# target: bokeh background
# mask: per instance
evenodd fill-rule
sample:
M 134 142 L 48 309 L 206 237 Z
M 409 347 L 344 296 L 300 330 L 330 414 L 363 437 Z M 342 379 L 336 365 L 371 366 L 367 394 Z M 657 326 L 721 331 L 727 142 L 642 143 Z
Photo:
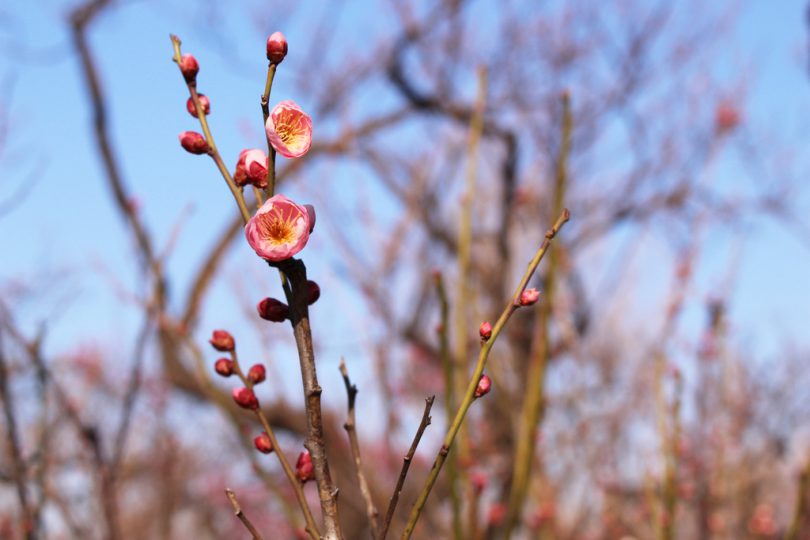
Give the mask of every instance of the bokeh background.
M 345 392 L 337 367 L 342 357 L 360 390 L 357 422 L 376 505 L 384 509 L 427 395 L 437 394 L 432 423 L 418 451 L 391 534 L 397 534 L 445 433 L 447 385 L 440 359 L 437 271 L 448 290 L 450 315 L 444 326 L 460 374 L 477 355 L 479 322 L 494 321 L 563 202 L 573 215 L 533 283 L 545 293 L 537 308 L 518 312 L 496 346 L 489 370 L 495 390 L 476 405 L 454 456 L 459 473 L 436 486 L 417 538 L 810 538 L 810 446 L 807 318 L 810 311 L 809 127 L 810 74 L 807 2 L 520 1 L 240 2 L 41 2 L 0 4 L 0 354 L 3 362 L 0 467 L 0 538 L 82 538 L 231 538 L 245 535 L 221 490 L 232 486 L 256 524 L 274 538 L 292 538 L 301 523 L 276 461 L 249 448 L 257 427 L 227 403 L 230 381 L 211 379 L 216 353 L 205 344 L 213 328 L 226 328 L 236 336 L 242 358 L 267 364 L 270 376 L 259 394 L 292 457 L 303 444 L 301 386 L 291 331 L 256 318 L 254 305 L 265 296 L 281 297 L 279 282 L 243 241 L 234 202 L 211 160 L 183 152 L 176 135 L 199 125 L 185 110 L 187 91 L 171 55 L 170 32 L 200 61 L 199 90 L 213 102 L 209 122 L 226 163 L 233 167 L 240 149 L 265 146 L 259 100 L 266 74 L 265 37 L 278 29 L 291 47 L 275 78 L 271 103 L 292 98 L 311 114 L 315 128 L 313 150 L 300 161 L 278 160 L 282 194 L 317 207 L 319 224 L 302 256 L 323 294 L 311 312 L 334 470 L 348 539 L 369 537 L 344 434 Z M 486 70 L 484 132 L 477 149 L 468 142 L 481 68 Z M 463 214 L 468 203 L 472 217 L 469 265 L 465 261 Z M 570 96 L 570 151 L 566 147 L 564 95 Z

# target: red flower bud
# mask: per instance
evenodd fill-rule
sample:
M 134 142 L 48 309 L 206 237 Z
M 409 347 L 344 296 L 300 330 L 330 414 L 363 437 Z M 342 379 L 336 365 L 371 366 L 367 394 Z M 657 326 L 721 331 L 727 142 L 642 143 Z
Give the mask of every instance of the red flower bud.
M 261 364 L 254 364 L 249 370 L 246 378 L 254 384 L 258 384 L 262 382 L 266 379 L 266 371 L 265 367 Z
M 234 362 L 226 358 L 220 358 L 215 362 L 214 367 L 215 371 L 220 375 L 224 377 L 230 377 L 234 372 Z
M 202 109 L 204 114 L 206 115 L 210 114 L 210 100 L 203 94 L 198 94 L 198 98 Z M 194 102 L 192 98 L 188 98 L 186 106 L 187 106 L 187 110 L 193 117 L 197 118 L 198 116 Z
M 215 349 L 221 352 L 229 352 L 234 350 L 235 346 L 235 341 L 231 334 L 224 330 L 213 330 L 212 336 L 209 342 Z
M 253 391 L 245 387 L 240 388 L 234 388 L 232 391 L 232 396 L 235 402 L 242 408 L 254 410 L 258 409 L 259 405 L 258 400 Z
M 264 151 L 257 149 L 245 149 L 240 152 L 233 177 L 236 184 L 240 186 L 244 186 L 251 184 L 256 187 L 262 189 L 267 188 L 267 177 L 269 161 Z
M 187 83 L 195 81 L 199 69 L 199 65 L 196 59 L 193 55 L 187 53 L 182 56 L 179 65 L 181 71 Z
M 481 323 L 479 327 L 479 333 L 481 340 L 485 342 L 489 340 L 492 334 L 492 325 L 486 321 Z
M 303 450 L 299 456 L 296 465 L 296 470 L 295 472 L 298 479 L 303 483 L 305 483 L 310 480 L 314 479 L 314 467 L 312 463 L 311 456 L 308 450 Z
M 480 378 L 477 386 L 474 393 L 474 398 L 479 398 L 485 395 L 490 392 L 492 383 L 490 377 L 483 373 Z
M 264 298 L 257 306 L 257 310 L 260 317 L 271 322 L 284 322 L 289 316 L 289 307 L 279 300 L 272 298 Z
M 207 153 L 209 150 L 209 145 L 202 134 L 192 131 L 185 131 L 179 135 L 180 145 L 187 151 L 193 154 L 197 154 L 198 155 Z
M 537 302 L 541 293 L 536 288 L 531 288 L 529 289 L 525 289 L 521 294 L 519 300 L 519 306 L 529 306 Z
M 308 305 L 314 304 L 320 297 L 321 293 L 319 285 L 314 281 L 308 280 L 306 284 L 307 288 L 307 301 Z
M 263 453 L 268 454 L 273 451 L 273 446 L 269 436 L 268 436 L 266 432 L 262 432 L 262 433 L 254 438 L 254 445 L 257 450 Z
M 275 32 L 267 38 L 266 49 L 267 57 L 271 64 L 278 64 L 282 62 L 288 51 L 288 44 L 284 35 L 280 32 Z

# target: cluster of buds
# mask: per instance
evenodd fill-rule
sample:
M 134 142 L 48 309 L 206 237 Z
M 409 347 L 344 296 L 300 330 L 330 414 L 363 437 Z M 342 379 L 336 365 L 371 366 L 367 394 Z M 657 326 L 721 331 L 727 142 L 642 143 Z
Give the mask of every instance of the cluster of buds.
M 231 353 L 232 359 L 224 357 L 217 360 L 214 365 L 214 369 L 219 376 L 230 377 L 237 372 L 242 377 L 235 360 L 235 353 L 236 345 L 234 337 L 228 332 L 224 330 L 214 330 L 209 342 L 216 351 Z M 240 407 L 253 410 L 258 409 L 259 403 L 252 389 L 253 386 L 262 382 L 266 379 L 266 368 L 261 364 L 254 364 L 249 370 L 244 380 L 248 386 L 232 389 L 232 398 Z

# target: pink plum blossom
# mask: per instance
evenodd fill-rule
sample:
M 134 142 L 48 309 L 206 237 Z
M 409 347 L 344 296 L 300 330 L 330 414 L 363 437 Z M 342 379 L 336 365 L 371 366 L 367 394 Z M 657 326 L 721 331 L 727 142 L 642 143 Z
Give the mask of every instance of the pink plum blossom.
M 268 140 L 276 152 L 287 158 L 294 158 L 301 157 L 309 151 L 312 140 L 312 120 L 297 104 L 290 100 L 279 102 L 272 110 L 265 125 Z
M 245 228 L 245 232 L 248 243 L 260 257 L 268 261 L 277 262 L 291 258 L 305 247 L 310 235 L 310 215 L 306 208 L 295 203 L 283 195 L 277 194 L 266 201 L 248 222 Z

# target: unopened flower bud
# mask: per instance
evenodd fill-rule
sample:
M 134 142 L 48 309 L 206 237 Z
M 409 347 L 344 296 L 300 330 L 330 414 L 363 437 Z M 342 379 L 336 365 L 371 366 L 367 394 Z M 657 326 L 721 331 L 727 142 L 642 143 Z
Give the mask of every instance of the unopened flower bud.
M 254 438 L 254 445 L 257 450 L 263 453 L 268 454 L 273 451 L 273 446 L 270 438 L 266 432 L 262 432 L 262 433 Z
M 228 332 L 224 330 L 214 330 L 211 338 L 209 342 L 215 349 L 221 352 L 229 352 L 234 350 L 235 346 L 235 341 L 232 335 Z
M 235 402 L 242 408 L 254 410 L 258 409 L 259 405 L 258 400 L 253 391 L 245 387 L 235 388 L 232 391 L 232 396 Z
M 234 365 L 233 361 L 226 358 L 220 358 L 215 362 L 214 367 L 215 371 L 220 375 L 224 377 L 230 377 L 234 372 Z
M 524 290 L 521 294 L 519 300 L 519 306 L 528 306 L 532 305 L 538 301 L 540 293 L 537 289 L 533 288 L 529 288 Z
M 246 378 L 254 384 L 258 384 L 264 381 L 266 377 L 266 370 L 263 364 L 254 364 L 249 370 Z
M 273 298 L 264 298 L 257 306 L 258 313 L 261 318 L 273 322 L 284 322 L 289 316 L 289 307 L 285 303 Z
M 492 325 L 486 321 L 481 323 L 479 327 L 479 333 L 481 340 L 485 342 L 489 340 L 492 334 Z
M 190 153 L 199 155 L 207 153 L 209 150 L 209 146 L 203 135 L 197 132 L 191 131 L 184 131 L 179 136 L 180 143 L 183 148 Z
M 307 301 L 308 305 L 314 304 L 320 297 L 321 293 L 319 285 L 314 281 L 308 280 L 306 284 L 307 290 Z
M 297 461 L 295 474 L 301 483 L 305 483 L 310 480 L 314 479 L 314 468 L 309 451 L 305 450 L 300 453 Z
M 208 340 L 212 347 L 221 352 L 231 352 L 236 346 L 236 342 L 231 334 L 226 330 L 214 330 L 211 334 L 211 339 Z
M 266 49 L 267 57 L 271 64 L 278 64 L 282 62 L 288 51 L 288 44 L 285 37 L 282 33 L 277 31 L 270 35 L 268 39 L 267 38 Z
M 204 115 L 208 115 L 210 112 L 210 101 L 208 97 L 203 94 L 198 94 L 198 98 L 203 111 Z M 192 98 L 188 98 L 186 106 L 187 106 L 187 110 L 193 117 L 197 118 L 198 116 L 196 108 L 194 102 Z
M 479 398 L 485 395 L 490 392 L 491 388 L 492 382 L 489 376 L 483 373 L 480 378 L 477 386 L 474 393 L 474 398 Z
M 182 56 L 179 63 L 180 69 L 187 83 L 195 81 L 199 69 L 199 65 L 196 59 L 193 55 L 187 53 Z
M 235 172 L 233 176 L 235 183 L 240 186 L 244 186 L 251 184 L 256 187 L 262 189 L 267 188 L 267 177 L 269 161 L 264 151 L 257 149 L 245 149 L 240 152 L 237 163 Z

